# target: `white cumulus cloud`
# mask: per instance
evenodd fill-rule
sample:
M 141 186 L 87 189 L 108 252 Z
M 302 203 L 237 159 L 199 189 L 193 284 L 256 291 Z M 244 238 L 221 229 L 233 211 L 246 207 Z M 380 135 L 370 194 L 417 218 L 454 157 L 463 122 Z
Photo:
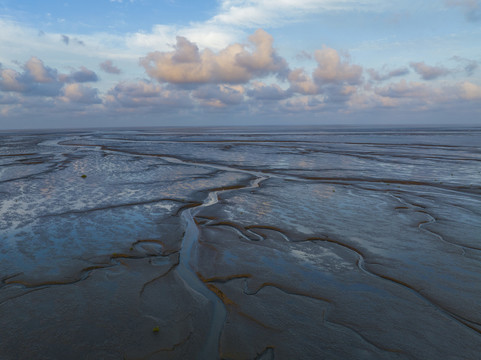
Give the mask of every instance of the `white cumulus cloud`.
M 272 74 L 283 74 L 287 69 L 287 62 L 279 56 L 273 48 L 273 37 L 260 28 L 248 38 L 253 50 L 251 51 L 247 45 L 235 43 L 216 53 L 209 49 L 200 51 L 197 45 L 182 37 L 177 37 L 177 43 L 173 51 L 165 52 L 152 52 L 140 60 L 140 64 L 145 68 L 148 75 L 158 81 L 178 84 L 209 83 L 244 83 L 256 77 L 260 77 Z

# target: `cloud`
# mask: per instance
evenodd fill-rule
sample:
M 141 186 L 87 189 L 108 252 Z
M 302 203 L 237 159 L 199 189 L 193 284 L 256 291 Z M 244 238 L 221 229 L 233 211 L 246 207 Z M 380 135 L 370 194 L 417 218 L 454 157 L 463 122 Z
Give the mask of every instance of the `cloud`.
M 122 114 L 135 119 L 139 113 L 156 120 L 169 111 L 173 118 L 197 118 L 205 111 L 230 119 L 245 117 L 253 122 L 258 119 L 287 117 L 309 119 L 319 118 L 334 114 L 381 108 L 385 111 L 416 111 L 422 109 L 445 109 L 478 108 L 481 103 L 481 88 L 478 80 L 454 83 L 454 78 L 442 83 L 425 81 L 449 74 L 473 76 L 479 67 L 479 61 L 453 56 L 449 68 L 430 66 L 422 62 L 412 62 L 409 67 L 367 69 L 370 81 L 364 82 L 363 69 L 345 52 L 326 47 L 308 53 L 303 51 L 291 68 L 275 49 L 273 37 L 263 30 L 258 30 L 243 42 L 232 41 L 218 49 L 204 46 L 209 43 L 227 41 L 233 33 L 229 32 L 225 39 L 217 36 L 220 27 L 210 24 L 214 36 L 202 44 L 197 41 L 205 33 L 174 37 L 177 32 L 174 27 L 165 27 L 165 40 L 159 30 L 157 39 L 145 37 L 145 46 L 152 47 L 148 51 L 126 45 L 126 37 L 111 37 L 111 47 L 103 46 L 108 33 L 97 38 L 86 36 L 87 48 L 76 46 L 76 34 L 68 35 L 69 47 L 60 43 L 60 34 L 44 34 L 39 38 L 37 29 L 34 33 L 36 43 L 43 43 L 53 60 L 43 62 L 35 56 L 24 63 L 16 62 L 8 68 L 0 66 L 0 111 L 11 116 L 34 114 L 40 112 L 61 118 L 70 113 L 85 114 L 118 119 Z M 136 79 L 149 76 L 148 79 L 126 81 L 115 84 L 84 85 L 99 80 L 98 74 L 91 69 L 98 65 L 102 71 L 113 74 L 122 72 L 115 64 L 121 60 L 126 72 L 122 77 Z M 66 63 L 63 57 L 54 54 L 75 55 L 77 64 L 61 73 L 56 69 L 65 69 Z M 410 72 L 419 74 L 419 82 L 398 81 Z M 45 60 L 43 52 L 34 44 L 30 51 Z M 195 25 L 177 30 L 183 35 L 195 28 Z M 2 63 L 11 62 L 4 56 L 22 57 L 3 53 Z M 146 55 L 135 65 L 142 53 Z M 126 66 L 129 60 L 135 66 Z M 152 48 L 159 50 L 147 54 Z M 0 34 L 0 41 L 7 36 Z M 26 42 L 21 45 L 30 49 Z
M 357 93 L 359 87 L 362 83 L 362 75 L 363 69 L 361 66 L 350 63 L 350 58 L 348 54 L 340 54 L 337 50 L 325 47 L 314 52 L 314 57 L 317 63 L 317 66 L 310 77 L 302 68 L 293 69 L 287 76 L 290 86 L 288 91 L 291 95 L 295 94 L 308 95 L 314 96 L 317 100 L 312 108 L 325 107 L 330 104 L 338 104 L 347 102 L 353 95 Z M 313 95 L 323 94 L 321 107 L 320 98 Z
M 318 94 L 320 90 L 318 85 L 316 85 L 313 81 L 305 72 L 303 68 L 299 68 L 291 71 L 288 75 L 288 80 L 291 86 L 289 91 L 307 95 Z
M 59 110 L 56 103 L 52 98 L 46 97 L 24 97 L 18 94 L 16 94 L 10 99 L 14 98 L 11 104 L 7 104 L 0 107 L 0 111 L 3 115 L 8 116 L 9 119 L 20 119 L 23 117 L 31 118 L 34 114 L 34 118 L 47 114 L 49 117 L 54 116 Z M 55 107 L 55 112 L 50 111 Z
M 0 90 L 10 92 L 15 92 L 22 93 L 26 95 L 49 96 L 54 96 L 58 95 L 63 85 L 58 79 L 57 72 L 55 69 L 45 66 L 41 60 L 35 57 L 31 57 L 22 67 L 24 71 L 20 73 L 12 69 L 6 69 L 0 68 Z
M 99 64 L 100 68 L 104 71 L 111 74 L 120 74 L 121 72 L 121 70 L 117 67 L 115 66 L 111 60 L 107 60 Z
M 427 85 L 423 83 L 417 82 L 408 82 L 404 79 L 397 83 L 390 84 L 384 87 L 375 89 L 375 93 L 380 96 L 392 98 L 405 98 L 424 99 L 428 97 L 428 95 L 432 93 L 432 89 Z
M 287 78 L 290 84 L 289 92 L 305 95 L 309 95 L 324 94 L 323 101 L 342 102 L 347 101 L 357 90 L 357 86 L 362 83 L 362 75 L 363 69 L 361 66 L 350 63 L 350 58 L 348 54 L 341 54 L 333 48 L 324 47 L 314 52 L 314 57 L 317 63 L 317 66 L 312 73 L 312 77 L 307 74 L 304 69 L 300 68 L 295 69 L 289 72 Z
M 377 108 L 394 108 L 400 106 L 401 101 L 397 98 L 392 98 L 390 97 L 368 92 L 369 93 L 363 92 L 365 93 L 358 93 L 351 97 L 348 103 L 349 110 L 361 110 Z
M 56 81 L 57 75 L 57 71 L 51 68 L 44 66 L 43 62 L 39 59 L 35 57 L 31 57 L 26 63 L 24 67 L 25 71 L 25 75 L 32 78 L 35 82 L 42 83 L 48 83 Z
M 337 103 L 335 104 L 343 103 L 347 102 L 352 96 L 356 94 L 358 90 L 358 86 L 348 85 L 341 86 L 330 86 L 324 91 L 327 96 L 327 102 L 332 103 Z
M 256 81 L 252 83 L 252 88 L 247 91 L 248 96 L 257 100 L 281 100 L 289 97 L 292 94 L 288 91 L 284 90 L 277 84 L 267 85 L 261 82 Z
M 474 71 L 479 67 L 479 62 L 472 60 L 470 62 L 469 60 L 467 64 L 465 64 L 464 69 L 469 76 L 473 75 Z
M 236 84 L 245 83 L 254 78 L 261 77 L 271 74 L 283 75 L 287 70 L 287 62 L 280 57 L 272 47 L 273 37 L 263 30 L 259 29 L 248 38 L 254 50 L 250 52 L 247 46 L 237 43 L 229 46 L 217 53 L 207 49 L 199 51 L 197 45 L 182 37 L 177 37 L 177 42 L 173 52 L 154 52 L 141 59 L 140 63 L 145 69 L 149 76 L 161 82 L 166 82 L 176 84 L 188 84 L 223 83 Z
M 461 64 L 462 64 L 464 70 L 468 76 L 472 76 L 479 66 L 479 61 L 473 60 L 472 60 L 458 56 L 453 56 L 451 59 L 456 61 Z
M 178 36 L 186 38 L 191 42 L 195 43 L 200 49 L 208 48 L 215 51 L 220 51 L 240 38 L 246 37 L 243 32 L 229 27 L 206 23 L 192 23 L 187 27 L 182 27 L 163 25 L 154 25 L 149 33 L 144 31 L 128 34 L 125 38 L 125 44 L 127 48 L 142 54 L 150 52 L 154 49 L 158 51 L 168 51 L 172 48 L 171 44 L 175 43 Z
M 119 106 L 127 108 L 140 108 L 144 107 L 155 108 L 185 108 L 191 106 L 191 100 L 188 93 L 184 91 L 169 90 L 157 84 L 147 81 L 139 81 L 135 82 L 123 82 L 118 84 L 108 92 L 106 99 L 108 104 L 111 106 Z
M 230 105 L 235 105 L 239 104 L 244 100 L 244 96 L 245 90 L 241 85 L 218 85 L 209 84 L 200 87 L 192 92 L 192 96 L 200 101 L 202 105 L 206 105 L 212 107 L 224 107 Z
M 62 100 L 69 102 L 85 104 L 98 104 L 102 103 L 102 102 L 98 95 L 98 90 L 82 84 L 75 83 L 69 84 L 64 87 Z
M 467 20 L 473 22 L 481 20 L 481 0 L 445 0 L 445 4 L 450 7 L 460 7 L 464 9 L 465 16 Z
M 366 69 L 369 74 L 372 80 L 377 81 L 384 81 L 392 78 L 395 77 L 403 76 L 409 74 L 409 69 L 405 67 L 401 68 L 398 68 L 382 74 L 377 71 L 373 69 Z
M 473 103 L 480 102 L 481 98 L 481 86 L 467 81 L 440 87 L 435 87 L 428 84 L 417 82 L 408 82 L 403 80 L 397 83 L 390 84 L 384 87 L 374 89 L 374 95 L 387 99 L 396 100 L 396 106 L 411 106 L 415 109 L 439 108 L 449 104 L 458 106 L 460 101 L 468 101 Z
M 417 74 L 421 75 L 421 77 L 425 80 L 433 80 L 442 76 L 444 76 L 451 73 L 451 71 L 443 67 L 438 67 L 426 65 L 424 62 L 411 62 L 410 65 L 414 70 Z
M 385 7 L 385 2 L 378 0 L 362 0 L 358 1 L 348 0 L 284 0 L 280 1 L 264 0 L 253 1 L 249 0 L 221 0 L 215 16 L 203 22 L 194 22 L 186 26 L 171 26 L 158 24 L 153 26 L 150 31 L 140 31 L 126 36 L 125 44 L 128 48 L 150 52 L 152 48 L 165 51 L 164 46 L 175 41 L 176 36 L 181 36 L 196 44 L 201 49 L 211 49 L 219 51 L 245 36 L 245 30 L 266 27 L 277 27 L 293 21 L 302 21 L 314 14 L 330 11 L 362 11 L 371 9 L 377 11 Z
M 73 40 L 73 44 L 74 43 L 78 45 L 85 46 L 85 42 L 76 38 L 71 38 L 71 37 L 67 35 L 61 34 L 61 40 L 64 44 L 68 46 Z M 43 32 L 39 33 L 39 36 L 45 36 L 45 33 L 42 31 Z
M 68 82 L 84 83 L 85 82 L 97 82 L 99 79 L 97 75 L 94 71 L 90 70 L 83 66 L 81 66 L 80 70 L 72 72 L 68 75 L 60 75 L 59 78 L 61 81 Z
M 9 94 L 5 95 L 0 93 L 0 105 L 7 105 L 14 104 L 18 103 L 18 97 L 13 96 Z
M 12 69 L 0 69 L 0 90 L 5 91 L 21 92 L 25 90 L 25 84 L 22 83 L 21 74 Z
M 315 51 L 314 55 L 318 65 L 313 74 L 313 78 L 316 83 L 320 85 L 329 84 L 339 84 L 346 83 L 352 85 L 359 84 L 361 81 L 362 72 L 363 70 L 361 66 L 349 64 L 350 60 L 348 55 L 341 56 L 335 49 L 323 47 L 323 49 Z
M 302 114 L 324 111 L 326 107 L 325 97 L 321 95 L 311 96 L 304 95 L 302 96 L 298 96 L 287 99 L 281 102 L 282 110 L 280 111 L 299 115 Z
M 469 100 L 481 100 L 481 86 L 479 86 L 470 82 L 466 81 L 459 85 L 460 91 L 460 96 L 462 99 Z
M 61 39 L 62 37 L 61 41 L 65 43 L 67 45 L 69 45 L 70 40 L 69 36 L 65 35 L 61 35 Z
M 331 11 L 364 11 L 369 10 L 380 11 L 393 5 L 379 0 L 284 0 L 280 1 L 266 0 L 220 0 L 216 15 L 203 22 L 194 22 L 186 26 L 154 25 L 149 32 L 138 32 L 128 35 L 126 41 L 127 47 L 149 51 L 153 48 L 164 51 L 163 46 L 174 41 L 176 36 L 182 36 L 193 42 L 201 49 L 209 48 L 219 51 L 245 36 L 245 30 L 251 31 L 252 28 L 277 27 L 295 21 L 301 21 L 316 14 Z
M 81 46 L 85 46 L 85 42 L 81 40 L 74 38 L 73 41 L 77 44 Z
M 175 31 L 172 27 L 165 25 L 154 25 L 149 33 L 145 32 L 136 32 L 132 34 L 127 34 L 125 41 L 127 46 L 131 48 L 150 49 L 154 49 L 169 43 L 175 38 Z
M 305 51 L 301 51 L 296 55 L 296 59 L 299 60 L 312 60 L 312 54 L 309 53 Z
M 329 11 L 344 11 L 374 9 L 382 7 L 383 3 L 376 0 L 362 0 L 358 1 L 346 0 L 284 0 L 280 1 L 266 0 L 251 1 L 233 0 L 222 0 L 220 7 L 219 14 L 213 17 L 209 22 L 250 28 L 269 25 L 278 26 L 287 22 L 298 21 L 304 17 Z
M 4 69 L 0 67 L 0 90 L 6 92 L 22 94 L 26 96 L 54 97 L 61 97 L 64 102 L 74 102 L 88 104 L 96 104 L 102 102 L 98 96 L 98 90 L 78 84 L 78 83 L 98 81 L 98 77 L 94 72 L 82 66 L 79 71 L 73 71 L 70 75 L 58 74 L 57 70 L 44 65 L 43 61 L 35 57 L 31 57 L 22 67 L 24 72 L 19 72 L 12 69 Z

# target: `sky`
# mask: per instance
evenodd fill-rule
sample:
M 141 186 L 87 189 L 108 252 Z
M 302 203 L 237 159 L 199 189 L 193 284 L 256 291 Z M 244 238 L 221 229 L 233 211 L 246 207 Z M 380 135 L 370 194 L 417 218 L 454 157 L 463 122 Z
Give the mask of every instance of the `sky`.
M 84 0 L 80 1 L 34 0 L 0 0 L 0 130 L 11 129 L 161 126 L 306 125 L 481 125 L 481 0 L 406 0 L 392 1 L 370 0 L 214 0 L 198 1 L 168 0 Z

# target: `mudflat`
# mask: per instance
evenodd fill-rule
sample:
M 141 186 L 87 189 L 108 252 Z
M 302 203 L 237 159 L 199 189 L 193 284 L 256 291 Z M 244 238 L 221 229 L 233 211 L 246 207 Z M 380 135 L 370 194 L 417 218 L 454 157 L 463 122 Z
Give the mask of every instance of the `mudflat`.
M 481 346 L 481 128 L 351 129 L 304 127 L 300 128 L 176 128 L 129 130 L 91 130 L 0 133 L 0 359 L 442 359 L 476 359 Z

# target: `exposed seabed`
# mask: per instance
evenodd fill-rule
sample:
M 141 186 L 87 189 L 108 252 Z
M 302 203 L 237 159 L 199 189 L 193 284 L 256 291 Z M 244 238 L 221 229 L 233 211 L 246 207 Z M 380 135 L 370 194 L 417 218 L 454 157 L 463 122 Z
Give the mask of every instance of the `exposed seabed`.
M 481 343 L 481 131 L 477 129 L 360 130 L 324 131 L 317 129 L 266 131 L 257 129 L 219 130 L 149 130 L 137 131 L 82 131 L 35 134 L 5 133 L 0 138 L 0 359 L 463 359 L 477 359 Z

